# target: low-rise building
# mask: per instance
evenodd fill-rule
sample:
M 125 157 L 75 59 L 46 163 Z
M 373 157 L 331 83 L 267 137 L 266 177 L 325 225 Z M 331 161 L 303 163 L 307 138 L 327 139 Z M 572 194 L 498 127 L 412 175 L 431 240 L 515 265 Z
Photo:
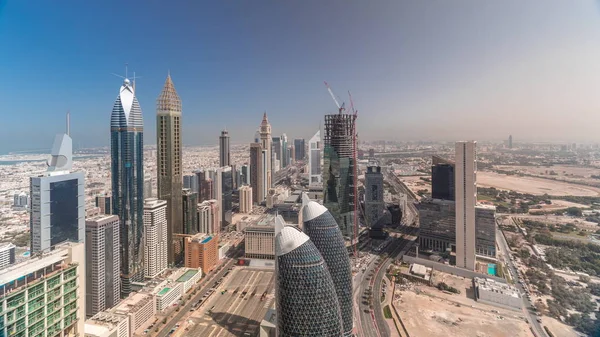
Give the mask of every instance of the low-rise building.
M 218 238 L 219 237 L 200 233 L 190 237 L 185 238 L 185 267 L 190 268 L 200 268 L 205 273 L 212 271 L 216 266 L 218 262 Z
M 475 291 L 475 297 L 477 301 L 488 304 L 514 309 L 520 310 L 522 306 L 522 300 L 518 290 L 514 287 L 507 284 L 497 282 L 491 279 L 474 277 L 473 279 L 473 283 Z
M 200 268 L 181 268 L 169 276 L 169 280 L 183 284 L 183 294 L 187 293 L 201 278 L 202 272 Z
M 183 296 L 183 283 L 175 282 L 166 282 L 160 286 L 156 288 L 155 297 L 156 295 L 156 310 L 160 312 L 164 310 L 177 301 Z
M 129 317 L 125 315 L 111 313 L 109 312 L 100 312 L 89 319 L 85 321 L 85 337 L 130 337 L 134 334 L 130 330 L 130 324 Z
M 121 315 L 125 315 L 129 317 L 129 329 L 131 334 L 136 333 L 136 331 L 141 330 L 149 326 L 157 312 L 156 307 L 156 299 L 153 294 L 143 293 L 132 293 L 117 306 L 110 311 L 110 312 Z
M 274 230 L 273 221 L 269 224 L 259 223 L 255 225 L 248 226 L 244 229 L 245 233 L 245 257 L 252 259 L 275 259 L 274 240 Z
M 15 263 L 16 259 L 16 255 L 15 251 L 16 247 L 14 244 L 10 243 L 2 243 L 4 244 L 0 244 L 0 269 L 2 269 L 6 267 Z

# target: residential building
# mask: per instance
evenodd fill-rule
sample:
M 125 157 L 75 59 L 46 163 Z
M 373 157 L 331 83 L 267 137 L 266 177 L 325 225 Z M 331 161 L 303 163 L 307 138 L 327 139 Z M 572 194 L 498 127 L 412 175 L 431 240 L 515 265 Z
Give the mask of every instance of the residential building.
M 137 293 L 133 292 L 130 296 L 126 298 L 116 307 L 110 311 L 112 313 L 129 317 L 129 330 L 131 334 L 136 333 L 143 333 L 143 329 L 148 327 L 155 318 L 157 312 L 156 307 L 156 298 L 153 294 L 143 293 Z
M 182 218 L 183 224 L 184 234 L 195 234 L 199 232 L 198 225 L 198 214 L 197 210 L 198 200 L 198 193 L 193 192 L 189 189 L 185 188 L 182 192 Z
M 376 224 L 379 219 L 383 216 L 385 208 L 383 182 L 383 175 L 381 171 L 381 167 L 375 163 L 369 163 L 365 177 L 364 190 L 365 188 L 365 199 L 364 203 L 365 211 L 365 220 L 369 228 Z
M 24 192 L 19 192 L 14 194 L 13 199 L 13 208 L 18 209 L 28 209 L 29 207 L 29 195 Z
M 92 218 L 86 219 L 86 226 L 85 230 L 86 238 L 85 243 L 86 277 L 86 316 L 91 317 L 98 313 L 111 308 L 120 303 L 121 286 L 120 281 L 120 222 L 118 216 L 114 215 L 107 215 L 103 214 Z
M 58 134 L 55 139 L 48 165 L 47 171 L 42 175 L 30 178 L 30 190 L 31 202 L 30 217 L 31 253 L 47 250 L 54 245 L 67 241 L 74 242 L 83 242 L 85 233 L 85 211 L 84 172 L 71 173 L 72 163 L 72 140 L 68 134 Z
M 329 270 L 335 289 L 340 307 L 343 326 L 344 336 L 352 336 L 353 326 L 353 301 L 352 290 L 353 290 L 351 262 L 345 244 L 344 239 L 337 223 L 329 211 L 322 205 L 309 199 L 307 194 L 303 193 L 303 229 L 320 253 L 324 260 Z
M 241 173 L 241 179 L 240 186 L 243 185 L 250 185 L 250 166 L 248 165 L 242 165 L 240 169 Z
M 454 201 L 455 199 L 455 163 L 437 156 L 432 156 L 432 166 L 431 168 L 432 172 L 431 176 L 432 196 L 433 199 L 449 200 Z
M 342 337 L 344 329 L 340 306 L 336 293 L 335 286 L 328 267 L 320 252 L 308 236 L 296 228 L 284 225 L 283 219 L 278 218 L 276 225 L 275 247 L 276 259 L 276 289 L 277 329 L 279 337 L 307 336 Z
M 523 301 L 517 288 L 513 286 L 495 281 L 496 280 L 476 277 L 473 280 L 473 287 L 475 290 L 475 299 L 479 302 L 487 304 L 520 311 L 522 308 Z
M 242 213 L 251 213 L 253 204 L 252 199 L 252 187 L 246 185 L 239 188 L 239 212 Z
M 477 201 L 476 173 L 477 169 L 476 154 L 476 141 L 462 141 L 456 143 L 455 191 L 456 201 L 456 266 L 471 270 L 475 270 L 475 238 L 476 234 L 475 221 L 475 208 Z
M 85 337 L 130 337 L 134 334 L 130 330 L 130 324 L 129 317 L 125 315 L 116 314 L 108 312 L 100 312 L 91 318 L 85 321 Z
M 145 268 L 144 276 L 147 278 L 153 278 L 165 271 L 168 265 L 167 246 L 173 241 L 168 241 L 167 201 L 154 198 L 145 199 L 144 208 L 144 232 L 145 242 L 144 246 Z
M 219 237 L 200 233 L 191 237 L 187 237 L 185 243 L 185 253 L 186 257 L 185 262 L 185 267 L 192 268 L 200 268 L 204 273 L 208 273 L 214 269 L 218 262 L 218 238 Z
M 230 138 L 227 130 L 222 130 L 219 139 L 219 154 L 220 154 L 219 158 L 219 162 L 221 167 L 225 166 L 229 166 L 231 165 L 230 154 Z
M 176 91 L 169 73 L 162 91 L 157 100 L 157 187 L 157 194 L 158 198 L 167 202 L 166 208 L 168 229 L 167 234 L 167 240 L 168 260 L 169 264 L 174 264 L 178 262 L 175 258 L 175 245 L 173 234 L 185 234 L 182 219 L 182 151 L 181 126 L 182 108 L 181 101 Z
M 95 206 L 99 208 L 100 208 L 100 213 L 108 215 L 112 214 L 112 198 L 111 196 L 102 194 L 103 195 L 96 196 L 95 199 Z
M 308 159 L 309 184 L 314 184 L 318 185 L 322 183 L 322 156 L 321 141 L 320 130 L 309 140 Z
M 129 79 L 125 79 L 113 107 L 111 118 L 111 174 L 113 213 L 119 217 L 121 224 L 121 297 L 126 297 L 131 291 L 131 282 L 138 282 L 143 280 L 144 270 L 143 215 L 144 199 L 143 134 L 143 126 L 142 111 L 135 95 L 134 87 Z
M 1 243 L 0 246 L 0 269 L 3 269 L 15 263 L 16 261 L 16 256 L 15 251 L 16 247 L 14 244 L 10 243 Z
M 198 178 L 199 202 L 204 202 L 202 201 L 214 199 L 213 194 L 213 180 L 211 177 L 211 171 L 207 169 L 202 169 L 195 173 Z
M 356 243 L 357 229 L 355 222 L 355 208 L 356 186 L 355 182 L 356 170 L 354 154 L 355 148 L 354 140 L 356 129 L 355 131 L 354 115 L 341 113 L 325 116 L 324 149 L 323 181 L 324 191 L 323 205 L 329 210 L 336 220 L 344 236 L 354 244 Z
M 74 243 L 68 242 L 54 246 L 54 249 L 41 252 L 23 262 L 4 268 L 0 272 L 0 307 L 2 311 L 0 315 L 0 336 L 80 336 L 84 334 L 86 284 L 85 279 L 85 247 L 83 243 Z
M 218 201 L 213 199 L 214 200 L 207 200 L 197 205 L 198 221 L 199 225 L 198 230 L 199 233 L 210 234 L 217 234 L 220 232 L 219 227 L 219 216 L 220 212 L 219 208 Z
M 151 177 L 147 176 L 144 179 L 143 195 L 144 199 L 150 198 L 154 197 L 153 188 L 153 182 Z
M 199 193 L 199 185 L 198 176 L 197 174 L 194 174 L 190 175 L 184 175 L 183 178 L 183 188 L 186 189 L 190 189 L 191 191 L 192 192 Z
M 265 199 L 263 173 L 264 169 L 263 162 L 263 151 L 262 147 L 260 143 L 251 143 L 250 146 L 250 184 L 252 188 L 253 195 L 252 200 L 258 204 L 262 203 Z

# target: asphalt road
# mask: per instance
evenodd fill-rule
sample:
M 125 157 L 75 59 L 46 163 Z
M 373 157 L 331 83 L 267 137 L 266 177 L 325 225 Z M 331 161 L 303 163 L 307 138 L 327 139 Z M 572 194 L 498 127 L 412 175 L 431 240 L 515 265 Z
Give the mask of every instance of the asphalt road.
M 200 300 L 213 286 L 215 282 L 219 280 L 228 270 L 232 266 L 234 265 L 239 255 L 241 246 L 236 250 L 233 258 L 227 258 L 230 260 L 225 263 L 221 265 L 222 267 L 216 274 L 208 275 L 209 279 L 198 293 L 182 307 L 180 307 L 180 311 L 175 314 L 176 315 L 167 321 L 167 322 L 158 333 L 155 337 L 166 337 L 169 333 L 182 318 L 189 313 L 192 306 L 195 302 Z M 160 320 L 156 324 L 161 324 Z
M 518 282 L 518 278 L 517 269 L 514 265 L 513 261 L 510 258 L 510 250 L 504 236 L 498 228 L 496 236 L 500 239 L 498 239 L 500 249 L 505 257 L 507 265 L 510 269 L 514 277 L 517 278 L 515 285 L 522 295 L 526 294 L 524 287 Z M 522 296 L 523 304 L 523 311 L 526 315 L 528 321 L 530 325 L 533 329 L 534 334 L 538 337 L 546 337 L 547 335 L 541 324 L 537 320 L 537 315 L 528 309 L 534 305 L 526 296 Z

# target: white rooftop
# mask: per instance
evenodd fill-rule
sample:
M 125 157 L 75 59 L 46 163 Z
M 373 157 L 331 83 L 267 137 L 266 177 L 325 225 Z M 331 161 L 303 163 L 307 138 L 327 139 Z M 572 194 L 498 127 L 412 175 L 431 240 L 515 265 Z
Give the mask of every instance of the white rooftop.
M 286 254 L 292 251 L 300 246 L 309 240 L 309 237 L 298 229 L 290 226 L 286 226 L 276 235 L 275 240 L 275 252 L 277 256 L 281 256 Z

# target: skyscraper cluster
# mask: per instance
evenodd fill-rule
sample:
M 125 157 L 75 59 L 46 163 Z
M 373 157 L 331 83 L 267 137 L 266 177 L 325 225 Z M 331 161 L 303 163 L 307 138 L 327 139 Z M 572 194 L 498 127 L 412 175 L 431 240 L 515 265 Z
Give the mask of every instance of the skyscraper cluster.
M 286 226 L 281 215 L 276 218 L 275 230 L 276 280 L 277 318 L 278 332 L 280 336 L 351 336 L 353 328 L 352 275 L 350 262 L 341 231 L 332 214 L 323 206 L 303 195 L 303 209 L 304 233 L 294 226 Z

